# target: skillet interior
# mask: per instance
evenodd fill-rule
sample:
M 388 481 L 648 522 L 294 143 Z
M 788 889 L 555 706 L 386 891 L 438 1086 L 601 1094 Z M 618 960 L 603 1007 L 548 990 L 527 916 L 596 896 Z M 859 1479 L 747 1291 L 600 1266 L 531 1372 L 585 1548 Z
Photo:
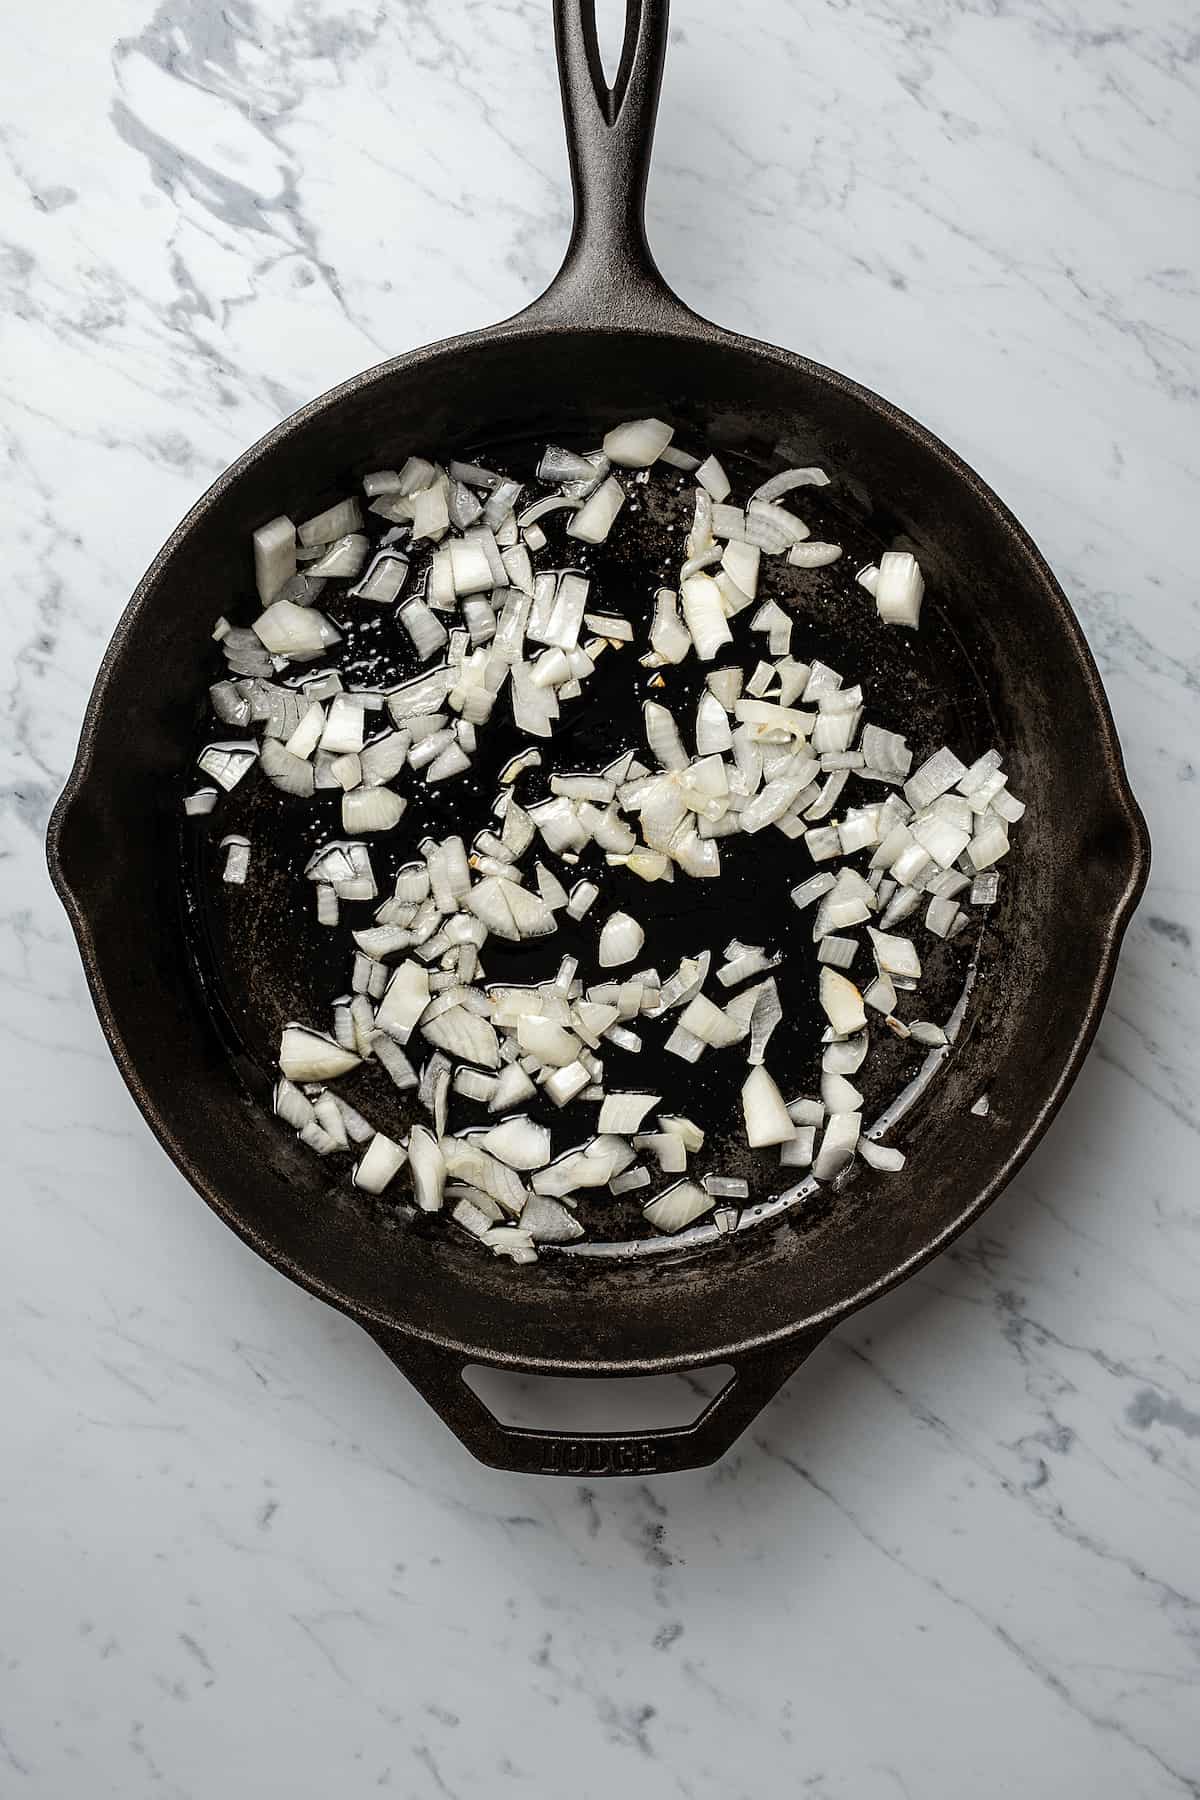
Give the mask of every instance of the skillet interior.
M 191 1180 L 234 1228 L 287 1273 L 363 1320 L 410 1331 L 490 1360 L 614 1369 L 702 1362 L 841 1314 L 899 1278 L 970 1220 L 1011 1174 L 1053 1112 L 1089 1043 L 1122 926 L 1142 880 L 1142 838 L 1099 681 L 1070 613 L 1036 552 L 986 489 L 941 446 L 871 396 L 810 363 L 709 329 L 703 337 L 537 330 L 519 323 L 384 365 L 298 414 L 236 464 L 175 534 L 139 589 L 109 651 L 86 723 L 80 763 L 58 819 L 58 856 L 102 1016 L 138 1103 Z M 445 1233 L 382 1232 L 378 1221 L 262 1111 L 263 1071 L 230 1054 L 190 968 L 178 868 L 178 775 L 192 751 L 213 616 L 246 587 L 246 538 L 279 509 L 304 517 L 414 447 L 438 453 L 575 432 L 593 440 L 614 420 L 650 411 L 673 418 L 716 445 L 764 457 L 783 439 L 795 457 L 838 469 L 881 534 L 907 533 L 959 646 L 965 704 L 988 716 L 1015 790 L 1031 798 L 960 1046 L 904 1128 L 909 1161 L 899 1178 L 863 1173 L 817 1216 L 801 1214 L 710 1249 L 627 1266 L 548 1259 L 530 1271 L 490 1261 Z M 986 1088 L 992 1113 L 982 1122 L 968 1108 Z

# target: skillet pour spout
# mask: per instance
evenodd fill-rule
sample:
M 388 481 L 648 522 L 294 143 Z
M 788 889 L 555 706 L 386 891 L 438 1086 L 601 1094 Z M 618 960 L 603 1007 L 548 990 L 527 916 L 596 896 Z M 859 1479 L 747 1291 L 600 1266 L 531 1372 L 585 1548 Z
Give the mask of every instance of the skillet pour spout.
M 499 1468 L 593 1477 L 687 1468 L 715 1461 L 834 1324 L 929 1261 L 990 1204 L 1044 1133 L 1078 1072 L 1101 1018 L 1123 933 L 1146 880 L 1150 851 L 1098 673 L 1069 604 L 1035 545 L 992 491 L 936 437 L 869 390 L 798 355 L 724 331 L 693 314 L 663 283 L 645 238 L 644 193 L 667 34 L 667 0 L 629 0 L 621 63 L 611 90 L 603 77 L 591 0 L 555 0 L 555 29 L 575 203 L 575 223 L 563 266 L 545 295 L 505 324 L 402 355 L 343 384 L 280 424 L 224 473 L 173 533 L 137 588 L 102 659 L 71 775 L 48 828 L 49 869 L 71 920 L 101 1023 L 125 1081 L 161 1143 L 208 1204 L 273 1266 L 364 1325 L 475 1455 Z M 1031 805 L 956 1047 L 913 1112 L 904 1172 L 883 1179 L 865 1170 L 811 1216 L 748 1205 L 738 1232 L 714 1245 L 637 1258 L 548 1258 L 533 1269 L 504 1267 L 443 1231 L 382 1231 L 352 1193 L 281 1131 L 265 1105 L 274 1071 L 246 1048 L 231 1050 L 214 985 L 192 961 L 179 868 L 179 779 L 192 751 L 212 621 L 197 594 L 249 595 L 246 547 L 252 530 L 281 511 L 305 518 L 419 444 L 445 458 L 486 444 L 576 434 L 593 442 L 620 418 L 664 415 L 702 440 L 769 461 L 775 446 L 838 471 L 880 535 L 909 538 L 969 677 L 967 696 Z M 735 1376 L 691 1427 L 623 1435 L 518 1430 L 499 1423 L 462 1379 L 470 1363 L 578 1377 L 662 1373 L 730 1363 Z M 970 1109 L 987 1092 L 987 1118 Z

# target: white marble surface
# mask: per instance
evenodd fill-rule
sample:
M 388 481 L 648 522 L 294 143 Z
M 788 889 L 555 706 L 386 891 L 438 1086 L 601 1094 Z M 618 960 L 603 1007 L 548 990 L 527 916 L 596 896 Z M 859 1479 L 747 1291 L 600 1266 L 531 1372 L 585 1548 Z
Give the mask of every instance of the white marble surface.
M 1034 531 L 1078 607 L 1106 677 L 1158 857 L 1095 1052 L 1050 1140 L 980 1227 L 926 1274 L 834 1335 L 721 1468 L 689 1477 L 588 1487 L 498 1476 L 474 1465 L 362 1334 L 257 1262 L 197 1201 L 149 1137 L 108 1060 L 42 860 L 42 836 L 104 640 L 144 565 L 181 512 L 227 460 L 294 404 L 391 351 L 515 311 L 551 274 L 568 229 L 564 163 L 544 0 L 340 5 L 334 0 L 99 0 L 26 10 L 3 58 L 1 258 L 6 662 L 0 728 L 0 1068 L 6 1100 L 0 1516 L 0 1794 L 50 1800 L 400 1794 L 410 1800 L 512 1795 L 861 1800 L 1200 1795 L 1196 1682 L 1200 1627 L 1195 750 L 1200 692 L 1194 566 L 1200 37 L 1185 0 L 809 0 L 801 7 L 678 5 L 649 207 L 664 272 L 701 311 L 854 372 L 929 422 L 988 477 Z

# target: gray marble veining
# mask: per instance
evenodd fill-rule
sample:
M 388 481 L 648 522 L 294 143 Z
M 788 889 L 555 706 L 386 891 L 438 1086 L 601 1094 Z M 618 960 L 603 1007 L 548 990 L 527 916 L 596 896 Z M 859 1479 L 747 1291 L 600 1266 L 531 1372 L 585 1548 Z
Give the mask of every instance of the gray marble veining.
M 100 0 L 27 12 L 0 71 L 0 401 L 6 665 L 0 692 L 0 1060 L 9 1124 L 3 1236 L 0 1793 L 49 1800 L 396 1792 L 410 1800 L 532 1794 L 879 1800 L 1086 1794 L 1092 1800 L 1200 1795 L 1200 1437 L 1196 764 L 1200 693 L 1195 572 L 1200 33 L 1180 0 L 812 0 L 800 9 L 677 4 L 650 201 L 651 234 L 666 276 L 700 311 L 853 372 L 929 423 L 989 479 L 1035 534 L 1078 608 L 1108 684 L 1157 858 L 1094 1055 L 1045 1146 L 981 1225 L 918 1279 L 835 1334 L 718 1469 L 670 1480 L 587 1486 L 510 1479 L 476 1468 L 362 1334 L 259 1264 L 192 1196 L 141 1125 L 102 1044 L 40 846 L 103 642 L 144 565 L 206 481 L 285 410 L 393 350 L 502 317 L 536 294 L 561 255 L 569 219 L 547 7 L 538 0 L 359 6 Z

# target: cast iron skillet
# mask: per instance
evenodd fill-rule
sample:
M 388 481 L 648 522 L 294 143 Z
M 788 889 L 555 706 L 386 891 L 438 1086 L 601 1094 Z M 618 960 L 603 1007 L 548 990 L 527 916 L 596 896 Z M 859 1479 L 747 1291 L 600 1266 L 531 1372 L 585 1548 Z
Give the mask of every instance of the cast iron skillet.
M 554 17 L 577 216 L 565 263 L 543 298 L 507 323 L 403 356 L 350 380 L 277 427 L 215 483 L 168 541 L 133 596 L 106 653 L 85 718 L 77 762 L 48 828 L 49 867 L 77 935 L 99 1017 L 128 1086 L 169 1155 L 218 1214 L 271 1264 L 362 1323 L 478 1458 L 508 1469 L 597 1475 L 697 1467 L 718 1457 L 835 1323 L 924 1264 L 983 1211 L 1023 1162 L 1061 1104 L 1097 1029 L 1123 931 L 1147 876 L 1149 848 L 1096 669 L 1067 601 L 1028 536 L 979 478 L 926 430 L 866 389 L 801 357 L 726 332 L 697 317 L 664 286 L 646 243 L 642 203 L 667 34 L 667 0 L 630 0 L 621 66 L 611 92 L 601 71 L 592 0 L 556 0 Z M 630 1261 L 553 1259 L 516 1271 L 443 1233 L 386 1235 L 259 1104 L 265 1077 L 231 1057 L 188 961 L 178 870 L 179 774 L 192 752 L 212 620 L 229 593 L 246 592 L 245 547 L 251 530 L 282 508 L 301 518 L 332 501 L 369 468 L 390 465 L 414 447 L 443 456 L 487 442 L 576 434 L 593 442 L 616 419 L 653 412 L 716 443 L 767 455 L 782 439 L 794 458 L 842 471 L 864 507 L 912 540 L 1019 792 L 1036 798 L 1018 836 L 1019 878 L 1009 881 L 961 1041 L 914 1115 L 902 1177 L 863 1176 L 833 1196 L 816 1222 L 787 1214 L 707 1248 Z M 461 1378 L 474 1361 L 560 1375 L 645 1374 L 729 1362 L 735 1377 L 691 1427 L 616 1437 L 509 1429 L 494 1418 Z M 992 1107 L 985 1121 L 968 1110 L 985 1089 Z

